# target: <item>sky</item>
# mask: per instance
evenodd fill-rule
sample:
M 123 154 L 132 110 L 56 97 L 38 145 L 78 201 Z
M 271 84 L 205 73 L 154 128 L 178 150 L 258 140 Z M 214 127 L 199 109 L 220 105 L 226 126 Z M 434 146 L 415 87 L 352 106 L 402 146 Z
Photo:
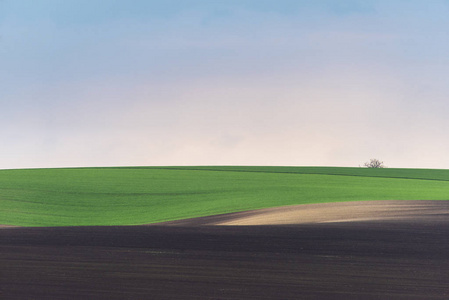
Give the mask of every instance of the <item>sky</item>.
M 390 168 L 449 168 L 449 0 L 168 0 L 0 0 L 0 169 L 24 168 L 111 166 L 222 165 L 337 166 L 357 167 L 372 158 L 380 159 Z

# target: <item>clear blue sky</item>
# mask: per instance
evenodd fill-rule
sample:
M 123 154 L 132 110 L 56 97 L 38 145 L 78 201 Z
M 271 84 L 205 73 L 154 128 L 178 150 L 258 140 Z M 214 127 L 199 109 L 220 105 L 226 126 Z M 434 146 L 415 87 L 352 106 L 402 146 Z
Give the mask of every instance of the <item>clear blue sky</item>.
M 298 165 L 358 166 L 373 157 L 381 159 L 391 167 L 449 168 L 449 0 L 361 0 L 323 1 L 273 0 L 133 0 L 0 0 L 0 168 L 143 165 Z

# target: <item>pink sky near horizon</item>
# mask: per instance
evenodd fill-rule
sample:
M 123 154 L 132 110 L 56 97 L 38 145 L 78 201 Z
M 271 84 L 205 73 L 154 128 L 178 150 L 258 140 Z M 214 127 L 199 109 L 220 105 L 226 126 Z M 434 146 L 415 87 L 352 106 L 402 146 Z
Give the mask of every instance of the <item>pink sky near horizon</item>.
M 336 6 L 330 1 L 251 1 L 230 1 L 225 4 L 189 0 L 178 6 L 137 0 L 131 9 L 127 1 L 114 1 L 103 6 L 101 1 L 66 1 L 44 0 L 40 2 L 3 0 L 0 4 L 0 133 L 2 140 L 0 151 L 0 169 L 13 168 L 143 165 L 251 165 L 358 166 L 372 158 L 380 158 L 390 167 L 429 168 L 449 168 L 449 118 L 449 86 L 446 82 L 449 69 L 448 1 L 338 1 L 346 5 Z

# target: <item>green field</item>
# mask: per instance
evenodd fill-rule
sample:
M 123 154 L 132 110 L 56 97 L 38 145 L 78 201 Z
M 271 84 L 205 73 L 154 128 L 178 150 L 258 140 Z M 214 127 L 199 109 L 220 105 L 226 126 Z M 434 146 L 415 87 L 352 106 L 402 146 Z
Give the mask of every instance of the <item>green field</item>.
M 139 167 L 0 170 L 0 224 L 30 226 L 114 225 L 128 225 L 141 224 L 254 209 L 297 204 L 346 201 L 373 200 L 449 200 L 449 170 L 411 169 L 383 169 L 316 167 L 229 167 Z

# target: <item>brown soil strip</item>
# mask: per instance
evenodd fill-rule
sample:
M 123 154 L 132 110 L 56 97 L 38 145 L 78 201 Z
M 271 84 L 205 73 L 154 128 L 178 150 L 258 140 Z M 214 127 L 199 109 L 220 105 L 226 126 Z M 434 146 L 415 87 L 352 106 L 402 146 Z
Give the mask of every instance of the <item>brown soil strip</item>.
M 434 221 L 441 220 L 446 220 L 449 216 L 449 201 L 432 200 L 414 201 L 396 200 L 394 201 L 372 201 L 342 202 L 288 206 L 248 211 L 204 217 L 159 223 L 165 225 L 188 226 L 221 225 L 284 225 L 303 224 L 370 221 L 381 220 L 419 220 L 430 218 Z
M 19 226 L 9 225 L 4 225 L 0 224 L 0 229 L 5 228 L 12 228 L 17 227 Z

